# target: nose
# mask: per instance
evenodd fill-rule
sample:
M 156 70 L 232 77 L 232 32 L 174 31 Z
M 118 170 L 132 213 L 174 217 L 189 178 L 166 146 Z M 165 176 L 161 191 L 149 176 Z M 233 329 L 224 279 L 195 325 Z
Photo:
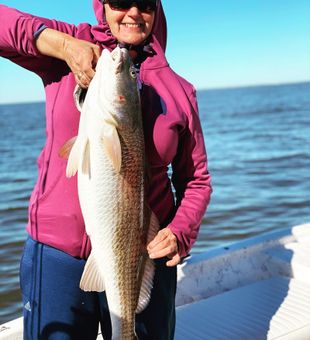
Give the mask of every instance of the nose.
M 140 16 L 141 14 L 136 4 L 134 2 L 133 5 L 128 9 L 127 14 L 127 15 L 134 16 L 132 17 Z

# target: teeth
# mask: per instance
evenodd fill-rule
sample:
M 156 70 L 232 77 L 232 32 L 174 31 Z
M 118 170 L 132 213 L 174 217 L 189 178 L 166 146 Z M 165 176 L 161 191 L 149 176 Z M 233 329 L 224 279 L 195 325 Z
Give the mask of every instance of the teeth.
M 136 27 L 134 28 L 140 27 L 140 24 L 131 24 L 127 23 L 126 25 L 125 23 L 126 27 L 132 27 L 130 28 Z

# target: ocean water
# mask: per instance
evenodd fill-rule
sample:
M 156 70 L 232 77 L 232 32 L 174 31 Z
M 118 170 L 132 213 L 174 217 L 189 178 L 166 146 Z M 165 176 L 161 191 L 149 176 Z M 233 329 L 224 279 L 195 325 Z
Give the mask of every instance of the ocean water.
M 212 175 L 213 191 L 211 203 L 203 220 L 199 237 L 191 253 L 198 253 L 248 237 L 310 221 L 310 83 L 203 91 L 198 92 L 198 98 L 201 118 L 209 160 L 209 169 Z M 0 324 L 21 315 L 21 297 L 19 289 L 19 261 L 26 236 L 25 230 L 28 200 L 37 176 L 36 159 L 44 143 L 44 103 L 39 103 L 26 104 L 0 105 L 0 128 L 1 132 L 0 147 Z

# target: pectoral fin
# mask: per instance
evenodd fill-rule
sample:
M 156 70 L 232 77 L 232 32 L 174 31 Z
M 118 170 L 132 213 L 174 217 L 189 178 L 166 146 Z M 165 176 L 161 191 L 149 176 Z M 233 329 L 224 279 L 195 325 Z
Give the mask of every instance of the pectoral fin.
M 82 164 L 86 170 L 86 168 L 90 169 L 89 162 L 89 153 L 88 140 L 89 139 L 85 138 L 78 137 L 75 142 L 70 152 L 67 166 L 66 171 L 66 176 L 70 178 L 71 177 L 75 175 L 78 170 L 80 162 L 82 161 Z
M 109 125 L 107 124 L 104 129 L 102 135 L 102 143 L 107 156 L 111 161 L 113 165 L 113 166 L 117 172 L 120 172 L 122 160 L 122 156 L 121 147 L 119 136 L 117 130 L 113 125 Z
M 82 148 L 83 146 L 82 155 L 82 173 L 89 176 L 89 178 L 91 174 L 90 161 L 90 148 L 89 141 L 88 139 L 83 143 Z
M 63 158 L 68 158 L 70 153 L 77 138 L 76 136 L 70 139 L 63 145 L 59 151 L 59 156 Z
M 84 269 L 80 283 L 80 288 L 85 291 L 90 291 L 103 292 L 105 289 L 105 285 L 104 280 L 98 268 L 96 261 L 92 251 L 85 265 Z

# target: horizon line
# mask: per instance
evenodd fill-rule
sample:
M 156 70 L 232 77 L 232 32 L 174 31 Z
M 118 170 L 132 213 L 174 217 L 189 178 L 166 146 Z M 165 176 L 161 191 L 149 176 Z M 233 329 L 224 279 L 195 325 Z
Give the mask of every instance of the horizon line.
M 261 87 L 283 86 L 297 85 L 302 84 L 310 84 L 310 80 L 305 80 L 301 81 L 288 82 L 280 83 L 270 83 L 260 84 L 238 85 L 226 86 L 210 87 L 200 88 L 196 87 L 196 91 L 199 92 L 211 91 L 222 90 L 231 90 L 248 88 Z M 39 100 L 26 101 L 14 102 L 1 102 L 0 100 L 0 105 L 15 105 L 30 104 L 34 104 L 45 103 L 45 101 L 43 98 Z

